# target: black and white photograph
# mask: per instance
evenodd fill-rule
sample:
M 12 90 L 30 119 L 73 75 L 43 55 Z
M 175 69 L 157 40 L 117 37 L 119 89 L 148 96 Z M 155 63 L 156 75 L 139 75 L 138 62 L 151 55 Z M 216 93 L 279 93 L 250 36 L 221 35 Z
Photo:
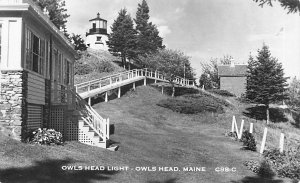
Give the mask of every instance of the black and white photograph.
M 300 0 L 80 0 L 0 0 L 0 183 L 96 183 L 100 182 L 117 183 L 300 183 Z

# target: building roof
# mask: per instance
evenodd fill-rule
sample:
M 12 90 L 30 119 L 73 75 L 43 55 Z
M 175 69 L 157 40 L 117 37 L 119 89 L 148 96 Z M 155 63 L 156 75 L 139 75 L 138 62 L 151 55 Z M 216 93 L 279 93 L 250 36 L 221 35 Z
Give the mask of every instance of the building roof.
M 56 38 L 57 37 L 59 41 L 67 47 L 74 55 L 76 57 L 78 56 L 76 50 L 75 52 L 74 47 L 61 31 L 52 23 L 48 16 L 44 14 L 43 10 L 39 7 L 31 0 L 0 0 L 0 11 L 28 11 L 32 13 L 34 17 L 42 21 L 40 22 L 49 28 L 49 32 L 50 30 Z
M 100 18 L 100 13 L 98 13 L 96 18 L 88 20 L 90 21 L 94 21 L 97 20 L 102 21 L 106 21 L 107 23 L 107 20 Z
M 243 65 L 245 64 L 241 65 L 219 65 L 218 68 L 218 75 L 221 76 L 246 76 L 247 72 L 247 65 Z

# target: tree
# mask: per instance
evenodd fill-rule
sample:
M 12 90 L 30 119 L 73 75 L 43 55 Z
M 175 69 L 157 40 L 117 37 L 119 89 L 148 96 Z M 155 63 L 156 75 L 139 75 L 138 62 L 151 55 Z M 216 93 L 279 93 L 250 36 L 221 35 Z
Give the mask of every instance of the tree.
M 133 21 L 130 15 L 128 14 L 126 9 L 121 9 L 117 18 L 112 25 L 111 28 L 112 33 L 108 36 L 108 42 L 107 42 L 109 49 L 108 49 L 110 53 L 111 53 L 115 56 L 117 56 L 121 57 L 123 66 L 125 67 L 126 63 L 126 59 L 131 59 L 136 57 L 136 31 L 133 26 Z
M 84 41 L 80 35 L 79 34 L 75 35 L 74 32 L 71 37 L 71 42 L 74 44 L 75 48 L 74 48 L 75 50 L 84 51 L 88 48 L 87 47 Z
M 174 80 L 176 76 L 184 77 L 192 79 L 194 76 L 194 74 L 189 61 L 189 57 L 187 56 L 182 52 L 177 50 L 165 49 L 159 49 L 158 51 L 154 53 L 149 53 L 145 55 L 147 56 L 140 56 L 140 59 L 143 64 L 148 68 L 155 70 L 160 71 L 169 82 L 171 84 L 172 88 L 172 97 L 174 97 L 175 91 L 175 85 Z
M 300 1 L 298 0 L 278 0 L 280 4 L 283 8 L 288 10 L 287 14 L 288 13 L 295 13 L 299 12 L 300 14 Z M 277 1 L 275 0 L 252 0 L 258 3 L 262 7 L 266 4 L 270 6 L 273 6 L 273 2 Z
M 295 76 L 290 84 L 288 91 L 287 91 L 289 98 L 286 103 L 294 109 L 300 109 L 300 80 L 298 80 Z
M 150 17 L 149 14 L 149 8 L 147 3 L 146 0 L 143 0 L 141 4 L 138 4 L 138 8 L 136 14 L 136 19 L 134 19 L 135 23 L 136 23 L 137 37 L 137 54 L 140 55 L 144 55 L 149 53 L 154 52 L 161 48 L 164 48 L 163 43 L 163 39 L 159 36 L 159 32 L 156 26 L 152 22 L 148 22 Z
M 229 55 L 224 55 L 223 58 L 220 59 L 220 63 L 223 65 L 230 65 L 233 60 L 233 57 Z
M 276 58 L 272 57 L 268 47 L 269 46 L 263 45 L 262 49 L 258 50 L 258 54 L 255 60 L 252 56 L 249 57 L 247 74 L 246 97 L 251 101 L 258 104 L 264 104 L 266 108 L 267 125 L 269 122 L 269 105 L 272 103 L 282 101 L 287 98 L 286 90 L 288 77 L 284 77 L 284 73 L 283 71 L 282 64 L 278 62 Z
M 41 8 L 43 11 L 45 7 L 48 10 L 50 19 L 57 28 L 65 30 L 66 26 L 67 19 L 70 15 L 69 16 L 66 12 L 67 10 L 65 7 L 65 1 L 63 0 L 33 0 L 37 5 L 41 7 Z
M 219 85 L 220 81 L 218 75 L 218 59 L 214 58 L 214 60 L 212 57 L 208 63 L 204 62 L 201 62 L 200 64 L 202 68 L 203 73 L 202 74 L 200 77 L 199 84 L 200 82 L 200 86 L 204 86 L 206 89 L 219 88 L 220 84 Z

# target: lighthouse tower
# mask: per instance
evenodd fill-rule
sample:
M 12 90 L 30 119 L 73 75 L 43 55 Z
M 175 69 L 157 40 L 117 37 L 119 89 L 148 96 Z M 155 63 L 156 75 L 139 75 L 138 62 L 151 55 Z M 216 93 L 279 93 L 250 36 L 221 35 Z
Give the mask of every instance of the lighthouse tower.
M 106 41 L 108 41 L 107 26 L 107 20 L 100 18 L 100 13 L 98 13 L 96 18 L 89 20 L 91 28 L 90 27 L 89 32 L 86 33 L 86 42 L 87 46 L 93 49 L 102 50 L 108 50 L 108 45 L 107 47 Z

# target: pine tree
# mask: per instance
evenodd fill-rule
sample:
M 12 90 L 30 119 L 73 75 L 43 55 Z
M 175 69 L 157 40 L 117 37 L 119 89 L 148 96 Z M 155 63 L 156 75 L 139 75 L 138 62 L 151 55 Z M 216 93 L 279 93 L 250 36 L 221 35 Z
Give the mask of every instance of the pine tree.
M 45 7 L 47 9 L 49 13 L 49 17 L 52 22 L 58 29 L 62 29 L 65 30 L 66 26 L 67 19 L 70 15 L 69 16 L 66 12 L 67 10 L 65 7 L 65 1 L 63 0 L 33 0 L 37 5 L 41 7 L 42 11 Z
M 298 0 L 277 0 L 281 3 L 280 4 L 283 8 L 288 10 L 288 13 L 298 13 L 296 12 L 300 13 L 300 1 Z M 254 0 L 252 1 L 258 2 L 261 7 L 265 4 L 267 4 L 271 6 L 273 6 L 273 2 L 277 1 L 275 0 Z
M 85 44 L 83 39 L 82 38 L 79 34 L 76 34 L 75 36 L 74 32 L 71 37 L 71 42 L 74 44 L 75 48 L 73 49 L 81 51 L 85 51 L 87 48 L 86 44 Z
M 125 67 L 126 63 L 126 59 L 131 59 L 136 57 L 136 52 L 135 54 L 136 46 L 136 31 L 133 26 L 133 21 L 130 15 L 128 14 L 126 9 L 121 9 L 117 18 L 112 25 L 111 28 L 112 33 L 108 36 L 108 41 L 107 43 L 109 48 L 109 52 L 113 54 L 114 56 L 118 56 L 121 57 L 123 66 Z
M 287 98 L 286 90 L 288 77 L 284 77 L 284 73 L 283 71 L 282 64 L 278 62 L 276 58 L 272 57 L 268 47 L 269 46 L 263 45 L 262 49 L 258 51 L 258 55 L 255 60 L 252 56 L 250 56 L 248 64 L 247 84 L 246 89 L 246 97 L 253 102 L 259 104 L 264 104 L 266 108 L 267 123 L 269 123 L 269 104 L 277 102 L 282 101 Z
M 138 34 L 137 39 L 137 54 L 140 55 L 145 55 L 145 54 L 157 51 L 159 48 L 163 48 L 163 39 L 159 36 L 159 32 L 156 26 L 151 22 L 149 22 L 149 17 L 150 19 L 149 12 L 149 8 L 147 3 L 146 0 L 143 0 L 141 4 L 138 4 L 138 8 L 136 14 L 136 19 L 134 19 L 134 20 L 136 24 L 136 29 Z

